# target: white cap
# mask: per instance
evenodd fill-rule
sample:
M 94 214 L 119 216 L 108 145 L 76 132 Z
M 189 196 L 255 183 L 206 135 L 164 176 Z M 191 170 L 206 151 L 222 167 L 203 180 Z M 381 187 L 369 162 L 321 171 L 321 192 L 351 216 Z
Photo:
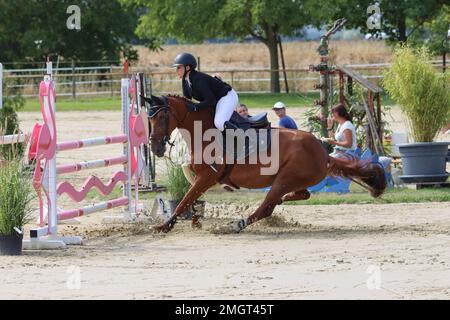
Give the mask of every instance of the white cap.
M 274 104 L 273 109 L 281 109 L 286 108 L 286 105 L 282 102 L 278 102 Z

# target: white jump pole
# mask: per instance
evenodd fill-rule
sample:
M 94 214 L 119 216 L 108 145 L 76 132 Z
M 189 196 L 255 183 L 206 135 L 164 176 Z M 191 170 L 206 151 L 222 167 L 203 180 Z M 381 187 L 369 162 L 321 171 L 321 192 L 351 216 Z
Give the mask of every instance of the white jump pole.
M 126 172 L 127 177 L 127 181 L 124 186 L 123 191 L 123 196 L 128 198 L 128 209 L 125 214 L 125 219 L 128 220 L 133 218 L 132 215 L 136 212 L 137 208 L 134 208 L 132 197 L 131 182 L 132 176 L 131 172 L 132 170 L 131 165 L 132 161 L 131 154 L 132 151 L 130 147 L 131 144 L 129 134 L 127 134 L 128 138 L 127 143 L 124 144 L 123 150 L 124 154 L 127 158 L 127 162 L 124 166 L 124 172 Z M 129 118 L 130 108 L 129 89 L 130 81 L 127 79 L 121 79 L 121 95 L 122 121 L 122 132 L 127 133 L 129 132 Z
M 51 199 L 51 203 L 48 204 L 48 223 L 49 233 L 56 237 L 57 233 L 57 209 L 56 178 L 57 173 L 56 158 L 56 152 L 54 156 L 49 162 L 48 171 L 49 190 L 49 198 Z M 52 76 L 52 62 L 48 61 L 46 64 L 47 74 L 43 81 L 53 81 Z M 54 101 L 54 97 L 50 95 L 51 102 L 52 112 L 56 120 L 56 101 Z M 57 142 L 57 133 L 53 131 L 52 135 Z M 48 103 L 48 99 L 44 99 L 44 104 Z M 52 131 L 52 126 L 48 128 Z

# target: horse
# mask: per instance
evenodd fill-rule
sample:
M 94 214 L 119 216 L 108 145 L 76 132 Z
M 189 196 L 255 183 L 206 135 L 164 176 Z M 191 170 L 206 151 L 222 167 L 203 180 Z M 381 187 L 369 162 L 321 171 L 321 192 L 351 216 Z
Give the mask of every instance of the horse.
M 367 161 L 334 158 L 329 155 L 319 140 L 311 133 L 299 130 L 271 127 L 272 135 L 277 135 L 279 141 L 274 141 L 268 151 L 269 156 L 273 156 L 274 143 L 278 143 L 278 170 L 270 174 L 261 174 L 261 169 L 268 166 L 259 160 L 255 163 L 237 163 L 230 166 L 225 163 L 219 164 L 217 172 L 200 156 L 201 161 L 194 161 L 196 156 L 201 155 L 210 142 L 193 143 L 192 138 L 187 142 L 191 158 L 190 168 L 195 174 L 195 180 L 181 201 L 168 221 L 155 227 L 157 231 L 167 233 L 173 228 L 179 216 L 195 203 L 198 198 L 210 188 L 220 182 L 231 186 L 255 189 L 271 187 L 264 200 L 254 213 L 248 217 L 231 222 L 228 226 L 228 233 L 238 233 L 251 224 L 271 215 L 275 207 L 283 202 L 298 200 L 306 200 L 311 198 L 307 188 L 320 182 L 328 175 L 345 177 L 353 180 L 366 187 L 372 197 L 380 197 L 386 189 L 386 181 L 384 171 L 381 165 Z M 150 105 L 148 118 L 151 129 L 150 135 L 151 151 L 158 157 L 163 157 L 170 142 L 171 133 L 177 128 L 190 134 L 194 138 L 194 123 L 200 121 L 202 125 L 202 135 L 206 130 L 214 129 L 214 110 L 210 109 L 189 112 L 186 105 L 190 100 L 180 96 L 172 95 L 158 97 L 153 96 L 144 98 Z M 199 221 L 192 221 L 194 227 Z

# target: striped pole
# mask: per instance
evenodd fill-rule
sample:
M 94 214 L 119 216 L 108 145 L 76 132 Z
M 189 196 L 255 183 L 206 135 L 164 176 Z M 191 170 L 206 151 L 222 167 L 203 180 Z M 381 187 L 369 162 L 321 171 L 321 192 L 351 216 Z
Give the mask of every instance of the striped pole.
M 110 209 L 117 207 L 122 206 L 129 204 L 128 199 L 129 198 L 123 197 L 95 204 L 78 209 L 69 210 L 67 211 L 61 211 L 58 215 L 58 220 L 61 221 L 75 218 L 92 213 Z
M 0 145 L 5 145 L 9 144 L 22 143 L 26 141 L 28 137 L 26 134 L 14 134 L 16 135 L 12 135 L 0 136 Z
M 57 144 L 57 151 L 62 151 L 71 150 L 88 147 L 111 144 L 125 143 L 128 140 L 127 135 L 123 134 L 121 135 L 102 137 L 91 138 L 80 140 L 68 141 Z
M 82 162 L 71 164 L 61 165 L 57 166 L 56 170 L 57 174 L 64 174 L 76 172 L 88 169 L 105 167 L 122 164 L 126 164 L 127 160 L 126 156 L 119 156 L 117 157 L 102 159 L 94 160 Z

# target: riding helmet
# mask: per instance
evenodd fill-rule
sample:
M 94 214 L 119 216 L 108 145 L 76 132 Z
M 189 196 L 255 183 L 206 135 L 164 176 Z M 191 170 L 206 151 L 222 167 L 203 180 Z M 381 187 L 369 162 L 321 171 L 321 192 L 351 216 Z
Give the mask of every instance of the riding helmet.
M 188 53 L 179 53 L 175 59 L 173 66 L 174 67 L 181 65 L 190 65 L 194 70 L 197 66 L 197 62 L 195 58 L 192 54 Z

